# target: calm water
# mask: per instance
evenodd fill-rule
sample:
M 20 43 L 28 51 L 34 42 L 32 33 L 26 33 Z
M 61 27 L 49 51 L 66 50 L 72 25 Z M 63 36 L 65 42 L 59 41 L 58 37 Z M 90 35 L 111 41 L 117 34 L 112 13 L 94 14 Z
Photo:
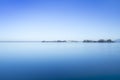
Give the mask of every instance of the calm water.
M 0 80 L 120 80 L 120 43 L 73 43 L 0 43 Z

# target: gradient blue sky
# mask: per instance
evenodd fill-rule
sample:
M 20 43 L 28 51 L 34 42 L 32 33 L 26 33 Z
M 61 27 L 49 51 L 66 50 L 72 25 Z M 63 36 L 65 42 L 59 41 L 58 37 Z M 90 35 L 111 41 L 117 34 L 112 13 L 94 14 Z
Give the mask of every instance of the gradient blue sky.
M 74 40 L 93 39 L 102 39 L 100 38 L 108 39 L 106 38 L 116 39 L 120 38 L 120 0 L 0 0 L 0 40 L 59 40 L 57 39 L 64 40 Z

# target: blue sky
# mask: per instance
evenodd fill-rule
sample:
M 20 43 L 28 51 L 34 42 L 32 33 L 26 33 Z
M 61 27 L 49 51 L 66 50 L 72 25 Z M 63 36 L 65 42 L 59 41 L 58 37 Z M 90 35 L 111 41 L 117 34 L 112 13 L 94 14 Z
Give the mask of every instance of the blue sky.
M 102 38 L 106 39 L 110 38 L 112 39 L 116 39 L 120 38 L 120 0 L 0 0 L 0 40 L 59 40 L 57 39 L 64 40 L 74 40 L 93 39 L 102 39 Z

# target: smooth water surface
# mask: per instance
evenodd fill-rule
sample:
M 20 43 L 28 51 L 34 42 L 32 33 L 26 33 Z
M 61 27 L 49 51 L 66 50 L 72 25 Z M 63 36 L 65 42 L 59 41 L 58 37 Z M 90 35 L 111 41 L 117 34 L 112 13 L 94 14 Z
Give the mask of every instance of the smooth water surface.
M 120 80 L 120 44 L 118 43 L 0 43 L 0 80 Z

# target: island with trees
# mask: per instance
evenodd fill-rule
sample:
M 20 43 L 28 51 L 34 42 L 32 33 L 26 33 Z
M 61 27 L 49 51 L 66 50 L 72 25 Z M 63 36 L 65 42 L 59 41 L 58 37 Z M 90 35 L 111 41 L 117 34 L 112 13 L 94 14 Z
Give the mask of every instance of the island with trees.
M 101 39 L 99 40 L 95 41 L 97 40 L 85 40 L 82 42 L 87 43 L 111 43 L 116 42 L 110 39 L 104 40 L 105 39 Z
M 116 40 L 106 39 L 107 40 L 103 39 L 98 39 L 100 40 L 82 40 L 84 41 L 76 40 L 50 40 L 36 41 L 0 41 L 2 43 L 7 43 L 5 42 L 10 43 L 15 42 L 19 43 L 28 42 L 26 43 L 30 42 L 29 43 L 33 42 L 37 43 L 35 42 L 48 43 L 115 43 L 120 42 L 120 40 Z

